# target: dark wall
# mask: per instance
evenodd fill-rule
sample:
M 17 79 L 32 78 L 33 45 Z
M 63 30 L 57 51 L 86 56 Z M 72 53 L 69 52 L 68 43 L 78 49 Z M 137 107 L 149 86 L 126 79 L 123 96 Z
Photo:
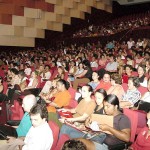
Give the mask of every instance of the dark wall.
M 140 13 L 148 11 L 150 11 L 150 2 L 148 3 L 142 3 L 134 5 L 120 5 L 118 2 L 114 1 L 113 4 L 113 16 L 115 17 L 119 17 L 132 14 Z

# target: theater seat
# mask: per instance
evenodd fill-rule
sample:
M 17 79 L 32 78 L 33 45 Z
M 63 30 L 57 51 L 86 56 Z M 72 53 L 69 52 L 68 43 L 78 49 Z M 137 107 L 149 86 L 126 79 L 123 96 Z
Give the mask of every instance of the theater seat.
M 10 117 L 11 120 L 21 120 L 24 114 L 24 112 L 22 108 L 22 107 L 17 100 L 14 100 L 14 107 L 10 107 L 11 114 Z
M 62 134 L 59 139 L 55 148 L 55 150 L 61 150 L 65 142 L 71 138 L 66 134 Z
M 49 121 L 48 123 L 52 131 L 53 135 L 53 140 L 54 140 L 52 145 L 51 150 L 57 150 L 55 148 L 57 144 L 59 135 L 59 129 L 58 125 L 54 122 L 53 121 Z M 49 140 L 51 140 L 50 138 Z

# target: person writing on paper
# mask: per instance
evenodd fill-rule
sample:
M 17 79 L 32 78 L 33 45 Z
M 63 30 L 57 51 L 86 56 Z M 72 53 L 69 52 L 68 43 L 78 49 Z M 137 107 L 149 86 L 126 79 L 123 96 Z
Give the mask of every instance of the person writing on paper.
M 130 133 L 131 129 L 130 121 L 127 116 L 120 112 L 119 107 L 119 101 L 116 95 L 110 94 L 104 98 L 104 103 L 103 101 L 104 106 L 104 110 L 106 114 L 106 115 L 113 116 L 113 127 L 108 126 L 110 125 L 104 124 L 99 124 L 100 131 L 101 130 L 105 132 L 108 131 L 112 134 L 106 134 L 106 137 L 103 144 L 96 143 L 94 142 L 96 146 L 96 149 L 108 149 L 108 147 L 114 145 L 123 143 L 128 142 L 129 142 L 130 138 Z

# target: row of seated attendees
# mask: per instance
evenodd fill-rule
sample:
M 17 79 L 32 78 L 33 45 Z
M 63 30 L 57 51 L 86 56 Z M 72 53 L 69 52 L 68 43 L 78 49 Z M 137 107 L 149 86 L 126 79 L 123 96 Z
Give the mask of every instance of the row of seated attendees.
M 107 149 L 116 144 L 124 144 L 129 142 L 131 138 L 133 130 L 132 120 L 124 114 L 127 110 L 132 112 L 138 112 L 137 109 L 144 110 L 145 117 L 134 126 L 135 129 L 139 127 L 146 129 L 145 133 L 147 132 L 146 121 L 146 112 L 149 112 L 150 99 L 150 60 L 149 47 L 141 47 L 137 48 L 133 46 L 130 48 L 116 42 L 114 48 L 110 49 L 106 46 L 103 48 L 98 48 L 88 49 L 88 47 L 79 47 L 77 51 L 67 50 L 67 52 L 61 50 L 57 53 L 52 52 L 51 50 L 21 51 L 16 54 L 11 53 L 7 55 L 3 51 L 1 55 L 0 88 L 1 102 L 8 101 L 10 108 L 19 109 L 14 105 L 18 99 L 23 99 L 23 108 L 26 109 L 24 102 L 27 96 L 34 98 L 30 94 L 34 94 L 40 105 L 47 104 L 48 121 L 53 121 L 60 129 L 60 136 L 58 132 L 58 138 L 65 134 L 66 134 L 71 138 L 81 138 L 83 137 L 89 139 L 94 142 L 95 149 Z M 113 125 L 111 126 L 97 123 L 94 127 L 98 125 L 98 131 L 100 130 L 104 131 L 97 134 L 91 133 L 88 129 L 93 129 L 91 125 L 92 120 L 91 119 L 93 114 L 104 115 L 112 117 L 113 121 Z M 22 136 L 26 136 L 24 143 L 20 144 L 16 143 L 17 147 L 19 145 L 30 144 L 30 135 L 36 124 L 36 121 L 34 125 L 34 118 L 31 110 L 31 117 L 33 129 L 25 132 Z M 1 130 L 5 131 L 8 136 L 19 137 L 19 131 L 12 129 L 15 133 L 15 136 L 6 132 L 5 126 L 0 126 Z M 36 150 L 41 142 L 46 141 L 45 138 L 52 139 L 52 137 L 46 137 L 37 141 L 40 143 L 36 145 Z M 53 140 L 50 140 L 48 145 L 50 150 Z M 24 111 L 30 113 L 31 108 Z M 35 134 L 35 140 L 40 137 Z M 140 133 L 135 131 L 134 135 Z M 133 60 L 134 64 L 131 64 L 131 60 Z M 32 102 L 32 106 L 36 104 Z M 37 133 L 41 133 L 37 129 Z M 43 132 L 43 136 L 47 133 Z M 27 149 L 24 145 L 24 150 Z M 136 121 L 139 120 L 138 116 Z M 128 59 L 129 56 L 132 59 Z M 69 114 L 65 114 L 66 111 Z M 81 131 L 87 131 L 84 133 Z
M 113 34 L 129 29 L 133 28 L 137 28 L 145 26 L 149 26 L 150 24 L 149 16 L 150 14 L 149 12 L 144 13 L 146 14 L 140 15 L 142 14 L 137 15 L 133 16 L 135 17 L 129 16 L 125 18 L 124 17 L 118 18 L 109 22 L 110 23 L 106 23 L 103 25 L 98 26 L 94 25 L 91 25 L 87 28 L 85 28 L 81 30 L 80 30 L 73 34 L 73 38 L 80 37 L 90 37 L 103 36 L 107 36 Z

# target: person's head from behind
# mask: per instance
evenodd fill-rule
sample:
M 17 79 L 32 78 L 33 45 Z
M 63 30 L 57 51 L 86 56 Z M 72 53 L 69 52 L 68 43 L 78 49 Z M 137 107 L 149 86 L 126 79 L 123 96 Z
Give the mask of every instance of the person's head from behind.
M 13 68 L 9 71 L 11 71 L 11 75 L 14 77 L 16 75 L 18 75 L 19 71 L 15 68 Z
M 62 79 L 61 79 L 57 81 L 56 86 L 58 91 L 61 92 L 69 89 L 70 84 L 66 81 Z
M 23 99 L 22 106 L 24 110 L 24 111 L 29 113 L 31 109 L 37 102 L 36 97 L 33 95 L 32 94 L 25 96 Z
M 48 112 L 46 106 L 47 105 L 41 104 L 37 104 L 33 106 L 30 111 L 30 115 L 32 124 L 33 127 L 37 127 L 45 123 L 48 119 Z
M 73 140 L 69 140 L 65 142 L 62 148 L 62 150 L 87 150 L 87 148 L 85 144 L 81 141 L 72 139 Z
M 111 75 L 111 85 L 114 86 L 116 84 L 120 84 L 121 86 L 122 82 L 122 79 L 120 75 L 116 73 L 115 73 Z
M 83 64 L 85 68 L 88 67 L 90 68 L 91 66 L 89 60 L 85 60 L 87 59 L 83 60 Z
M 111 94 L 107 95 L 104 99 L 103 106 L 104 104 L 104 110 L 107 115 L 112 115 L 113 116 L 119 109 L 119 100 L 117 96 L 113 94 Z
M 87 98 L 91 97 L 91 95 L 93 91 L 92 87 L 90 85 L 86 85 L 82 87 L 81 92 L 82 98 Z
M 130 77 L 128 80 L 128 89 L 131 90 L 132 90 L 139 87 L 140 86 L 140 82 L 138 77 Z
M 102 89 L 98 89 L 95 93 L 95 98 L 97 105 L 101 105 L 102 104 L 104 99 L 107 95 L 107 93 L 104 89 L 100 88 Z

